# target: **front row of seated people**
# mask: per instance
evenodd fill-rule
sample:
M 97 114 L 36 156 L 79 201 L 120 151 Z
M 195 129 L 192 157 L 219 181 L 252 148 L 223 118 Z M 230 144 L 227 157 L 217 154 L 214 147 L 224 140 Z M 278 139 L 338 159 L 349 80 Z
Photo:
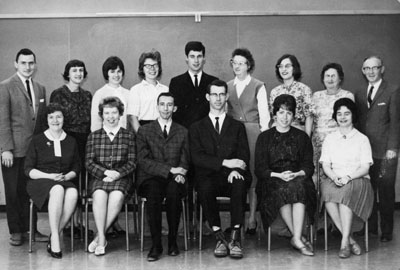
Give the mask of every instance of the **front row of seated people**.
M 165 199 L 169 230 L 168 241 L 168 256 L 178 256 L 177 233 L 182 208 L 180 201 L 186 194 L 186 175 L 189 165 L 189 146 L 195 173 L 195 185 L 205 217 L 213 231 L 216 239 L 215 257 L 243 258 L 240 232 L 245 215 L 246 192 L 251 182 L 251 175 L 248 167 L 250 155 L 245 126 L 225 114 L 225 106 L 229 96 L 226 83 L 217 79 L 208 86 L 206 95 L 210 108 L 209 115 L 192 125 L 189 130 L 172 121 L 172 115 L 176 110 L 173 94 L 166 92 L 159 95 L 156 106 L 161 116 L 156 120 L 139 128 L 137 138 L 130 132 L 120 126 L 119 120 L 124 111 L 123 103 L 116 97 L 105 98 L 99 105 L 99 114 L 103 121 L 103 127 L 89 135 L 86 152 L 86 167 L 90 175 L 94 217 L 97 229 L 97 234 L 87 249 L 97 255 L 104 255 L 107 244 L 105 233 L 117 216 L 132 185 L 131 179 L 137 163 L 137 186 L 139 195 L 146 198 L 148 220 L 152 237 L 152 246 L 147 257 L 148 261 L 157 261 L 163 252 L 161 240 L 161 217 L 162 203 Z M 296 101 L 291 95 L 283 94 L 274 99 L 273 114 L 276 126 L 260 134 L 257 141 L 255 155 L 259 207 L 265 230 L 280 213 L 292 235 L 290 244 L 305 256 L 314 256 L 313 247 L 302 234 L 306 215 L 312 223 L 317 203 L 315 188 L 311 177 L 314 170 L 312 144 L 306 133 L 291 126 L 295 113 Z M 332 116 L 339 125 L 338 131 L 328 135 L 322 147 L 321 161 L 325 174 L 321 181 L 321 199 L 333 221 L 342 234 L 339 257 L 346 258 L 352 254 L 361 255 L 361 248 L 350 235 L 351 227 L 354 214 L 366 222 L 372 210 L 373 192 L 369 181 L 368 170 L 372 163 L 371 147 L 367 138 L 352 126 L 357 120 L 356 106 L 351 99 L 343 98 L 335 102 Z M 78 196 L 76 188 L 71 181 L 79 173 L 80 167 L 76 142 L 62 130 L 63 120 L 63 109 L 57 104 L 50 103 L 47 115 L 49 129 L 34 137 L 27 154 L 25 172 L 31 179 L 28 184 L 28 191 L 36 205 L 41 208 L 48 197 L 49 218 L 51 233 L 47 250 L 53 258 L 61 258 L 60 233 L 70 218 L 75 208 Z M 230 197 L 231 234 L 228 239 L 222 230 L 217 201 L 218 196 Z

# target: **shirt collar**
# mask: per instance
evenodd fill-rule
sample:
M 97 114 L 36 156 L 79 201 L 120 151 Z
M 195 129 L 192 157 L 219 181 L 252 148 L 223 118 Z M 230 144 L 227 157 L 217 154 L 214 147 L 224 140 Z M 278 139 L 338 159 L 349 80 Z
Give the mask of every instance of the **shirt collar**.
M 154 86 L 152 84 L 148 82 L 144 79 L 143 78 L 142 83 L 143 85 L 148 86 Z M 154 87 L 158 87 L 159 85 L 159 81 L 156 81 L 156 86 Z
M 200 83 L 200 82 L 202 75 L 203 72 L 201 70 L 199 73 L 195 74 L 191 71 L 189 69 L 188 72 L 193 82 L 195 81 L 195 77 L 193 76 L 197 75 L 198 81 L 199 85 Z
M 379 88 L 382 82 L 382 79 L 381 79 L 373 85 L 370 83 L 369 82 L 368 91 L 372 85 L 374 88 L 374 90 L 380 89 Z
M 103 126 L 103 130 L 107 133 L 105 134 L 109 134 L 111 131 L 114 135 L 115 136 L 117 134 L 121 127 L 119 123 L 118 126 L 114 128 L 109 128 L 104 125 Z
M 213 123 L 217 120 L 214 118 L 219 117 L 219 122 L 221 126 L 223 122 L 226 117 L 226 113 L 225 112 L 219 115 L 215 115 L 210 112 L 209 113 L 209 117 L 212 121 Z
M 167 131 L 169 131 L 172 124 L 172 119 L 169 119 L 167 123 L 165 123 L 164 119 L 163 121 L 159 118 L 161 117 L 157 118 L 157 120 L 162 130 L 164 130 L 164 126 L 166 125 L 167 127 Z
M 249 73 L 243 81 L 239 80 L 236 76 L 233 83 L 234 85 L 241 84 L 246 85 L 246 86 L 250 83 L 251 79 L 251 77 Z
M 29 80 L 30 84 L 32 84 L 32 77 L 27 78 L 29 79 L 24 78 L 21 74 L 20 75 L 18 71 L 17 74 L 19 78 L 20 78 L 24 85 L 25 87 L 26 85 L 25 81 L 28 80 Z
M 336 135 L 337 139 L 349 139 L 355 136 L 357 132 L 357 129 L 355 128 L 353 128 L 348 134 L 344 135 L 338 130 L 336 131 Z

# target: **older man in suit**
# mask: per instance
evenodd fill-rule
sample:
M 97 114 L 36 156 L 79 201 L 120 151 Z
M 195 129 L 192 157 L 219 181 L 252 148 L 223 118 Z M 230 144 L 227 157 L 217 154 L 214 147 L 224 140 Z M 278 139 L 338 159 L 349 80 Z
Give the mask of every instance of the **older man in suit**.
M 370 168 L 371 183 L 375 193 L 375 201 L 372 213 L 369 222 L 369 232 L 373 234 L 378 234 L 378 219 L 377 210 L 380 214 L 381 242 L 392 241 L 393 225 L 393 220 L 395 197 L 395 181 L 398 159 L 398 153 L 400 141 L 400 110 L 399 87 L 391 84 L 384 80 L 383 76 L 385 69 L 382 59 L 376 56 L 371 56 L 364 60 L 362 68 L 363 73 L 369 84 L 355 93 L 355 99 L 359 112 L 359 127 L 360 131 L 367 135 L 371 144 L 374 164 Z M 377 197 L 380 202 L 377 204 Z M 362 234 L 361 231 L 357 234 Z
M 4 184 L 5 188 L 6 206 L 8 225 L 11 236 L 9 243 L 15 246 L 23 244 L 23 233 L 29 231 L 29 197 L 26 191 L 26 184 L 27 178 L 23 171 L 25 155 L 33 135 L 43 131 L 45 128 L 44 120 L 45 116 L 46 96 L 44 87 L 38 83 L 32 80 L 36 65 L 35 53 L 28 49 L 22 49 L 17 54 L 15 62 L 15 66 L 17 73 L 8 79 L 0 83 L 0 140 L 1 160 Z M 47 241 L 47 238 L 40 233 L 36 232 L 34 240 L 39 241 Z
M 179 254 L 179 250 L 176 241 L 181 209 L 180 199 L 186 194 L 185 184 L 186 176 L 189 164 L 189 156 L 188 133 L 186 128 L 172 121 L 172 115 L 177 109 L 174 103 L 174 98 L 172 94 L 167 92 L 159 95 L 157 102 L 157 106 L 160 116 L 158 119 L 146 125 L 141 126 L 138 131 L 137 138 L 138 166 L 137 183 L 139 190 L 139 195 L 146 197 L 147 201 L 148 217 L 148 221 L 153 242 L 152 247 L 147 257 L 148 261 L 157 261 L 161 255 L 163 250 L 161 242 L 162 208 L 162 203 L 165 197 L 168 226 L 169 226 L 168 245 L 168 255 L 175 256 Z
M 242 258 L 243 254 L 240 239 L 240 229 L 243 224 L 246 198 L 246 191 L 251 181 L 251 176 L 248 169 L 250 155 L 245 128 L 243 124 L 227 116 L 224 109 L 228 98 L 227 85 L 224 81 L 219 80 L 215 80 L 208 86 L 206 97 L 209 103 L 209 115 L 192 125 L 189 132 L 189 137 L 192 160 L 195 167 L 195 180 L 199 198 L 206 217 L 216 237 L 217 243 L 213 254 L 217 257 L 224 257 L 228 255 L 234 258 Z M 231 238 L 228 244 L 221 229 L 221 224 L 216 197 L 227 196 L 231 198 L 230 203 L 231 225 Z

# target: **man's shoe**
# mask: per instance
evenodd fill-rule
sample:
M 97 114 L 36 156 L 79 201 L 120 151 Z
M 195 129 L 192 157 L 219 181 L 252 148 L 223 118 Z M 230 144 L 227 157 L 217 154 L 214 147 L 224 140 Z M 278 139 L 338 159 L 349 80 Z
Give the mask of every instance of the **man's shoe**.
M 240 230 L 238 229 L 233 229 L 231 235 L 231 240 L 228 245 L 229 249 L 229 254 L 231 258 L 240 259 L 243 257 L 243 252 L 240 241 Z
M 393 237 L 392 238 L 392 234 L 382 234 L 380 241 L 383 242 L 387 242 L 392 241 Z
M 36 230 L 34 234 L 33 241 L 38 242 L 47 242 L 49 238 L 49 237 L 43 234 Z
M 221 240 L 218 240 L 215 248 L 214 253 L 215 257 L 224 257 L 228 256 L 228 248 L 226 244 Z
M 18 246 L 22 245 L 23 242 L 22 235 L 21 233 L 12 233 L 10 238 L 9 241 L 10 245 L 14 246 Z
M 171 256 L 175 256 L 179 255 L 180 252 L 178 247 L 176 243 L 177 242 L 173 243 L 172 245 L 169 245 L 168 250 L 168 255 Z
M 151 262 L 159 260 L 159 258 L 160 258 L 163 251 L 163 248 L 161 247 L 152 247 L 150 250 L 150 251 L 147 256 L 147 261 Z

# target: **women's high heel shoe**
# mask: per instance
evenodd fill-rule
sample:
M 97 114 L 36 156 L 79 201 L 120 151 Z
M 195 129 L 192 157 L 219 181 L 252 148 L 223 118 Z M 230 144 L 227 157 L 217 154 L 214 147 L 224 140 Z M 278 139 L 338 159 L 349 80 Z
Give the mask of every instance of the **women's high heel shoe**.
M 293 248 L 299 251 L 302 255 L 309 256 L 314 256 L 314 253 L 306 247 L 306 245 L 301 246 L 301 247 L 296 245 L 294 242 L 293 237 L 290 241 L 291 244 Z
M 62 251 L 57 252 L 53 252 L 51 248 L 51 236 L 50 234 L 49 239 L 47 245 L 47 251 L 51 256 L 52 257 L 57 259 L 61 259 L 62 257 Z
M 251 235 L 255 235 L 256 234 L 258 225 L 256 221 L 255 227 L 253 228 L 249 228 L 249 226 L 246 230 L 245 234 Z

